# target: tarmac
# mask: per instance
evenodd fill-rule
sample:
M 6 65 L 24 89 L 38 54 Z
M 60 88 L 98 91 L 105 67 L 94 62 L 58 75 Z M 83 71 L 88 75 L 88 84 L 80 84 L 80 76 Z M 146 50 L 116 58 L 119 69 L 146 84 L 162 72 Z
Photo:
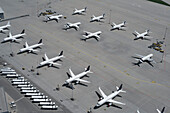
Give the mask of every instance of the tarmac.
M 64 107 L 65 107 L 74 113 L 86 113 L 91 107 L 93 113 L 135 113 L 138 108 L 141 113 L 155 113 L 157 108 L 161 110 L 165 105 L 165 113 L 170 113 L 170 69 L 169 71 L 170 63 L 170 31 L 170 9 L 169 7 L 142 0 L 128 0 L 124 1 L 116 0 L 107 0 L 103 1 L 99 0 L 74 0 L 74 2 L 69 0 L 23 0 L 23 2 L 16 0 L 1 0 L 1 6 L 5 12 L 5 18 L 15 17 L 20 15 L 29 14 L 29 17 L 20 18 L 11 20 L 11 29 L 12 34 L 20 33 L 24 28 L 27 34 L 20 43 L 6 43 L 0 44 L 0 56 L 22 73 L 35 84 L 50 95 L 52 98 L 61 103 L 60 109 L 65 110 Z M 117 105 L 123 109 L 115 107 L 108 107 L 105 105 L 97 109 L 93 109 L 97 102 L 98 98 L 95 93 L 98 89 L 99 85 L 107 95 L 116 90 L 115 86 L 119 86 L 123 83 L 123 89 L 128 93 L 121 93 L 122 98 L 118 97 L 114 99 L 127 104 L 125 106 Z M 67 78 L 67 73 L 70 67 L 75 74 L 82 72 L 89 64 L 91 67 L 92 74 L 88 74 L 90 78 L 82 78 L 92 82 L 86 86 L 78 85 L 74 85 L 75 89 L 73 90 L 66 87 L 62 87 L 62 85 Z M 47 67 L 43 67 L 35 70 L 35 72 L 30 72 L 31 67 L 36 68 L 41 61 L 45 52 L 49 58 L 51 58 L 59 54 L 63 49 L 65 58 L 62 58 L 61 66 L 59 68 Z M 61 18 L 57 24 L 54 20 L 45 24 L 43 21 L 44 17 L 37 17 L 38 12 L 51 8 L 59 14 L 63 14 L 67 19 Z M 20 49 L 22 48 L 26 41 L 31 45 L 36 43 L 41 39 L 43 39 L 44 46 L 42 46 L 38 55 L 25 53 L 17 55 Z M 137 54 L 145 55 L 153 53 L 153 58 L 157 63 L 153 67 L 144 62 L 140 67 L 132 65 L 132 62 L 137 62 L 131 57 Z M 165 40 L 166 46 L 162 46 L 166 53 L 163 54 L 148 48 L 157 39 L 162 40 L 164 36 L 165 28 L 168 28 Z M 88 42 L 81 41 L 83 31 L 87 31 L 94 32 L 99 30 L 102 31 L 100 42 L 92 39 L 86 41 Z M 154 38 L 150 41 L 142 40 L 133 41 L 134 37 L 132 33 L 136 30 L 141 33 L 150 28 L 150 35 Z M 118 23 L 127 20 L 126 31 L 110 31 L 112 22 Z M 77 22 L 79 21 L 82 23 L 78 31 L 71 29 L 66 31 L 62 30 L 66 22 Z M 106 14 L 104 21 L 91 23 L 89 22 L 92 15 L 98 16 L 104 13 Z M 74 8 L 80 9 L 86 7 L 87 5 L 87 11 L 86 15 L 72 15 Z M 0 34 L 1 40 L 6 37 L 8 33 L 4 34 Z M 54 90 L 59 84 L 60 90 L 58 91 Z M 12 52 L 14 53 L 14 58 L 9 55 Z M 0 26 L 6 24 L 6 22 L 1 22 Z M 35 75 L 36 71 L 40 73 L 40 75 Z M 163 63 L 159 63 L 162 59 L 163 55 Z M 75 100 L 71 101 L 72 95 Z

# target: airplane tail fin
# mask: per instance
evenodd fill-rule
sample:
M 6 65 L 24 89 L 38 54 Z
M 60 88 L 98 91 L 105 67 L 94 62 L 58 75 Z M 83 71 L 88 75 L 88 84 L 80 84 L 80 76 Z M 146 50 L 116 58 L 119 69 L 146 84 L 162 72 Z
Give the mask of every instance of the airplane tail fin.
M 21 33 L 22 34 L 26 33 L 25 32 L 25 29 L 23 29 Z
M 164 106 L 161 112 L 162 113 L 164 113 L 165 109 L 165 108 Z
M 59 55 L 59 56 L 63 56 L 63 51 L 61 51 Z
M 125 26 L 126 22 L 126 21 L 123 22 Z
M 87 8 L 87 7 L 85 7 L 84 9 L 86 12 Z
M 90 64 L 86 69 L 85 67 L 85 72 L 94 73 L 90 71 Z
M 104 18 L 105 14 L 105 12 L 103 15 Z
M 116 86 L 117 91 L 123 92 L 126 93 L 126 91 L 122 90 L 123 84 L 121 84 L 120 87 Z
M 148 33 L 151 31 L 149 29 L 145 31 Z
M 37 43 L 40 44 L 42 43 L 42 39 L 39 39 L 41 40 Z

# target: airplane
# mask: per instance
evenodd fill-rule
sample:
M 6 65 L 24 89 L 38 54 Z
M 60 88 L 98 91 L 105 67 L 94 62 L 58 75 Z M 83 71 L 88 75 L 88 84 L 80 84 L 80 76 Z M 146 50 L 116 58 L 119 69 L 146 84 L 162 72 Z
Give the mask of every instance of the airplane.
M 81 9 L 79 10 L 75 8 L 75 9 L 72 15 L 76 15 L 76 14 L 80 15 L 81 13 L 81 15 L 85 12 L 86 12 L 87 7 L 83 8 L 85 9 Z
M 21 53 L 28 51 L 28 53 L 32 53 L 37 52 L 39 51 L 34 49 L 37 48 L 41 46 L 41 45 L 45 45 L 42 43 L 42 39 L 40 39 L 40 41 L 36 44 L 29 46 L 27 42 L 25 42 L 24 48 L 20 49 L 18 54 Z
M 3 33 L 4 33 L 10 29 L 8 28 L 12 25 L 10 25 L 10 21 L 7 21 L 9 22 L 5 25 L 0 27 L 0 32 Z
M 136 54 L 137 57 L 133 57 L 135 56 L 132 57 L 137 59 L 134 59 L 138 61 L 138 62 L 133 64 L 140 66 L 141 63 L 146 62 L 153 67 L 155 67 L 150 63 L 152 62 L 157 63 L 152 59 L 153 55 L 154 54 L 150 54 L 146 56 L 141 56 L 143 55 Z
M 46 52 L 45 55 L 45 59 L 43 56 L 43 60 L 39 65 L 38 67 L 37 65 L 37 68 L 47 65 L 50 67 L 53 66 L 57 65 L 55 66 L 62 65 L 53 61 L 55 61 L 59 60 L 64 57 L 66 56 L 63 55 L 63 51 L 61 51 L 59 55 L 50 59 L 47 57 Z
M 97 40 L 98 42 L 100 38 L 99 35 L 103 32 L 99 31 L 93 33 L 86 31 L 83 32 L 86 34 L 82 35 L 86 38 L 80 39 L 86 41 L 88 39 L 93 38 Z
M 77 31 L 79 27 L 79 26 L 81 23 L 82 22 L 71 23 L 67 22 L 64 29 L 66 30 L 69 29 L 73 28 Z
M 90 71 L 90 67 L 89 65 L 86 69 L 85 67 L 85 71 L 76 75 L 73 73 L 71 69 L 69 69 L 70 75 L 68 72 L 67 74 L 69 78 L 70 79 L 67 79 L 63 85 L 63 86 L 68 85 L 72 85 L 70 83 L 76 82 L 75 83 L 77 84 L 81 82 L 87 83 L 91 83 L 90 82 L 82 79 L 81 78 L 85 76 L 89 73 L 94 73 Z
M 12 42 L 18 42 L 22 40 L 18 38 L 23 38 L 23 36 L 27 34 L 25 34 L 25 29 L 23 29 L 23 31 L 19 34 L 12 36 L 11 32 L 9 32 L 9 36 L 3 39 L 4 40 L 0 43 L 4 43 L 9 41 Z
M 157 111 L 159 113 L 164 113 L 165 109 L 165 107 L 162 107 L 164 108 L 160 111 L 158 108 Z M 140 113 L 138 109 L 137 112 L 138 113 Z
M 103 15 L 95 17 L 94 14 L 91 18 L 91 21 L 89 22 L 94 22 L 95 21 L 100 22 L 101 19 L 104 19 L 105 14 L 103 14 Z
M 158 108 L 157 111 L 159 113 L 164 113 L 165 109 L 165 107 L 162 107 L 164 108 L 160 111 Z
M 149 37 L 149 33 L 152 33 L 148 30 L 144 30 L 146 31 L 142 33 L 141 34 L 136 31 L 134 32 L 136 33 L 132 33 L 135 37 L 134 41 L 135 40 L 141 39 L 144 40 L 149 40 L 153 37 Z
M 115 99 L 115 97 L 120 95 L 117 95 L 121 92 L 127 93 L 125 92 L 127 91 L 123 91 L 122 88 L 123 84 L 121 84 L 120 87 L 117 87 L 116 85 L 116 89 L 118 89 L 111 94 L 107 96 L 101 89 L 99 86 L 99 90 L 101 94 L 101 95 L 96 91 L 95 90 L 96 93 L 99 98 L 98 102 L 95 106 L 94 109 L 98 108 L 103 105 L 106 104 L 108 105 L 108 107 L 114 104 L 118 104 L 125 105 L 125 103 L 123 103 L 113 100 L 114 97 Z
M 119 30 L 123 30 L 123 28 L 127 26 L 125 26 L 126 22 L 125 20 L 124 22 L 123 22 L 119 24 L 112 23 L 114 24 L 110 26 L 112 26 L 113 27 L 109 30 L 111 31 L 116 29 Z
M 47 23 L 49 21 L 55 20 L 58 24 L 58 20 L 61 18 L 62 18 L 63 15 L 59 14 L 54 16 L 52 15 L 46 15 L 46 19 L 44 21 Z

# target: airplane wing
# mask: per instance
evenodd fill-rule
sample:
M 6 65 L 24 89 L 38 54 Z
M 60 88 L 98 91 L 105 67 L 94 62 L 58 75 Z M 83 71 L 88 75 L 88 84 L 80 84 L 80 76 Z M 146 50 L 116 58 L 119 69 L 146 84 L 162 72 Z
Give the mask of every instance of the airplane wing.
M 70 68 L 69 71 L 71 75 L 71 77 L 74 77 L 75 75 Z
M 81 79 L 76 79 L 76 80 L 82 82 L 89 83 L 91 82 Z
M 46 54 L 45 52 L 45 59 L 47 62 L 48 58 Z
M 111 23 L 115 26 L 117 25 L 113 22 Z
M 97 36 L 100 34 L 96 35 L 93 35 L 97 38 L 100 39 L 100 36 Z
M 137 54 L 135 55 L 139 57 L 139 58 L 143 58 L 144 56 Z
M 27 42 L 25 42 L 25 48 L 28 48 L 29 46 Z
M 103 98 L 106 98 L 107 97 L 103 91 L 102 91 L 100 87 L 99 86 L 99 90 L 102 95 Z
M 127 104 L 123 103 L 110 99 L 106 101 L 114 104 L 126 105 Z
M 139 34 L 136 30 L 135 32 L 138 36 L 140 33 Z

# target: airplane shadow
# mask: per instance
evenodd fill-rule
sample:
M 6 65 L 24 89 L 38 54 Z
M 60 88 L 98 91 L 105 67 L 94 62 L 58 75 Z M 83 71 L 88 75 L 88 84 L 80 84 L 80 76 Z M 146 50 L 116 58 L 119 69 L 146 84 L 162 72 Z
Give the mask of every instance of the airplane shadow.
M 57 69 L 61 69 L 59 67 L 55 66 L 48 66 L 48 64 L 46 65 L 39 66 L 35 67 L 38 69 L 46 66 L 49 68 L 52 67 Z
M 32 52 L 27 52 L 27 54 L 31 54 L 29 53 L 36 55 L 38 55 L 38 53 Z M 20 54 L 26 53 L 26 51 L 22 52 L 18 52 L 17 54 L 19 55 Z
M 15 43 L 20 44 L 20 42 L 12 41 L 2 41 L 1 44 L 9 42 L 11 43 Z
M 108 103 L 104 104 L 100 106 L 96 107 L 98 106 L 94 106 L 93 110 L 94 109 L 98 109 L 105 105 L 107 105 L 107 108 L 112 107 L 120 109 L 122 109 L 122 107 L 121 107 L 113 104 L 109 106 L 106 104 Z

